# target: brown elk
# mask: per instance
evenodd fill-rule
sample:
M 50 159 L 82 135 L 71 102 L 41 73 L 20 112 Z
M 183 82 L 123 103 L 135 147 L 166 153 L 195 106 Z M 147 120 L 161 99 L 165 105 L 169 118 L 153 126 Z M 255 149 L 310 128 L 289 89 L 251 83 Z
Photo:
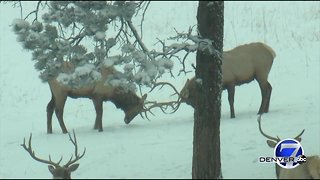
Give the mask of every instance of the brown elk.
M 134 92 L 125 90 L 120 87 L 115 87 L 110 85 L 106 85 L 105 82 L 108 77 L 118 72 L 112 67 L 107 67 L 101 64 L 101 79 L 96 82 L 95 84 L 91 84 L 87 86 L 76 89 L 60 83 L 57 79 L 53 79 L 48 82 L 49 84 L 52 95 L 51 99 L 47 106 L 47 134 L 52 133 L 52 117 L 54 110 L 58 120 L 63 133 L 67 133 L 68 132 L 63 119 L 63 113 L 65 104 L 67 97 L 76 98 L 82 97 L 85 98 L 90 98 L 93 102 L 96 112 L 96 117 L 94 127 L 94 129 L 98 129 L 98 131 L 103 131 L 102 123 L 103 105 L 103 101 L 110 101 L 114 103 L 116 107 L 122 109 L 125 113 L 124 123 L 129 124 L 134 117 L 138 114 L 143 111 L 144 102 L 148 94 L 144 94 L 141 98 L 137 96 Z M 63 62 L 62 67 L 63 71 L 67 71 L 72 72 L 74 69 L 73 65 L 69 62 Z
M 139 113 L 143 117 L 140 113 L 145 113 L 147 119 L 147 112 L 152 113 L 150 109 L 158 107 L 164 112 L 170 106 L 172 107 L 175 102 L 145 102 L 148 94 L 144 94 L 141 98 L 137 96 L 134 92 L 125 89 L 119 86 L 115 86 L 109 85 L 105 83 L 108 77 L 120 73 L 112 66 L 106 66 L 101 63 L 100 70 L 101 78 L 94 83 L 80 88 L 73 88 L 58 81 L 56 78 L 49 81 L 49 84 L 52 96 L 50 101 L 47 106 L 47 133 L 50 134 L 52 133 L 52 117 L 54 110 L 63 133 L 67 133 L 68 132 L 63 119 L 63 113 L 65 104 L 67 97 L 76 98 L 88 98 L 92 100 L 95 108 L 96 113 L 96 117 L 94 125 L 94 129 L 98 129 L 99 132 L 103 131 L 102 121 L 103 107 L 103 101 L 110 101 L 114 103 L 116 107 L 121 109 L 125 112 L 124 123 L 129 124 Z M 63 62 L 61 68 L 63 73 L 64 72 L 70 73 L 74 71 L 74 65 L 69 62 Z M 156 87 L 163 84 L 158 82 L 150 91 L 150 92 Z M 150 106 L 146 108 L 146 104 L 153 104 Z
M 25 138 L 22 145 L 21 146 L 30 154 L 31 157 L 37 161 L 47 164 L 49 164 L 48 167 L 49 170 L 53 176 L 53 179 L 71 179 L 71 172 L 75 171 L 79 166 L 79 164 L 75 163 L 85 155 L 86 150 L 85 148 L 83 152 L 80 156 L 78 153 L 78 147 L 76 137 L 74 131 L 73 130 L 74 140 L 69 133 L 69 138 L 75 147 L 75 157 L 73 160 L 73 155 L 65 165 L 61 166 L 60 163 L 62 160 L 62 156 L 60 159 L 57 163 L 52 161 L 50 155 L 49 156 L 49 160 L 47 160 L 40 158 L 36 157 L 35 153 L 31 146 L 32 133 L 30 135 L 28 144 L 28 148 L 25 143 Z
M 279 179 L 320 179 L 320 157 L 315 155 L 313 156 L 308 156 L 306 162 L 302 164 L 301 164 L 293 169 L 286 169 L 282 168 L 277 164 L 275 165 L 276 173 L 276 177 Z M 273 137 L 263 132 L 261 125 L 261 115 L 259 115 L 258 118 L 259 130 L 262 135 L 268 139 L 267 142 L 268 146 L 274 149 L 277 143 L 281 141 L 279 137 Z M 304 129 L 300 134 L 295 137 L 294 139 L 300 142 L 301 142 L 301 138 L 300 136 L 304 133 Z
M 223 52 L 222 59 L 222 85 L 223 89 L 227 89 L 228 93 L 228 99 L 230 107 L 230 114 L 231 118 L 235 118 L 234 106 L 234 102 L 235 86 L 250 82 L 256 79 L 259 84 L 261 92 L 262 98 L 261 105 L 257 114 L 261 114 L 269 111 L 269 106 L 272 88 L 272 87 L 268 81 L 268 75 L 271 69 L 272 64 L 274 59 L 276 55 L 272 48 L 263 43 L 257 42 L 239 46 L 231 50 Z M 181 91 L 180 95 L 182 102 L 185 102 L 193 107 L 195 106 L 195 101 L 197 93 L 196 88 L 196 81 L 194 77 L 190 80 L 188 79 L 185 85 Z

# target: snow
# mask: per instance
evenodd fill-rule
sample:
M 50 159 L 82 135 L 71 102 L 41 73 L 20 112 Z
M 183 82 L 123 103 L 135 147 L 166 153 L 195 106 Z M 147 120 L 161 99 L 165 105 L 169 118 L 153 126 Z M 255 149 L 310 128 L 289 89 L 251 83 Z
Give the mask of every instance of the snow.
M 75 69 L 73 73 L 68 73 L 70 74 L 64 73 L 59 73 L 57 77 L 57 81 L 61 83 L 66 85 L 75 84 L 75 87 L 81 87 L 89 84 L 83 82 L 92 82 L 89 80 L 92 80 L 94 82 L 102 78 L 100 73 L 96 71 L 95 66 L 92 64 L 85 64 L 83 65 L 75 68 Z
M 96 31 L 95 38 L 98 40 L 104 40 L 106 36 L 105 33 L 105 32 L 98 31 L 97 33 Z
M 320 2 L 240 2 L 225 2 L 225 18 L 224 49 L 229 50 L 239 45 L 255 41 L 265 42 L 273 48 L 277 55 L 268 78 L 273 88 L 270 105 L 270 112 L 262 116 L 263 130 L 273 136 L 278 136 L 283 139 L 293 137 L 305 129 L 301 142 L 306 155 L 320 154 L 320 83 Z M 69 131 L 75 130 L 80 152 L 86 147 L 86 155 L 79 161 L 80 167 L 71 174 L 73 178 L 191 178 L 192 164 L 193 120 L 193 109 L 184 103 L 176 113 L 166 116 L 159 110 L 153 110 L 154 116 L 149 115 L 151 122 L 137 116 L 128 126 L 122 121 L 124 113 L 109 102 L 104 102 L 103 126 L 104 132 L 93 131 L 95 112 L 92 102 L 87 99 L 70 99 L 66 102 L 64 114 L 65 123 Z M 34 61 L 31 61 L 31 53 L 23 49 L 17 41 L 10 25 L 12 20 L 20 17 L 20 9 L 0 3 L 1 34 L 0 43 L 0 178 L 52 178 L 46 165 L 33 160 L 20 145 L 32 132 L 32 144 L 37 156 L 45 158 L 50 154 L 53 160 L 58 161 L 63 155 L 63 162 L 68 161 L 74 150 L 67 134 L 62 134 L 57 119 L 53 116 L 53 135 L 46 134 L 46 106 L 51 97 L 49 87 L 38 78 L 39 73 L 34 69 Z M 273 149 L 269 148 L 264 137 L 259 133 L 256 113 L 260 105 L 260 91 L 257 83 L 254 81 L 236 88 L 235 99 L 236 119 L 229 119 L 230 114 L 226 91 L 222 93 L 221 122 L 220 132 L 221 140 L 222 173 L 224 178 L 275 178 L 274 164 L 268 163 L 264 164 L 258 163 L 259 156 L 273 156 Z M 197 2 L 151 2 L 143 26 L 144 30 L 143 37 L 148 47 L 154 45 L 156 38 L 163 39 L 175 35 L 174 28 L 183 32 L 196 23 Z M 176 97 L 170 97 L 172 90 L 164 88 L 148 93 L 148 100 L 172 100 Z M 194 72 L 171 79 L 170 74 L 163 74 L 162 79 L 171 81 L 180 91 L 188 78 L 194 77 Z M 193 70 L 191 66 L 195 61 L 195 55 L 187 58 L 186 69 Z M 32 3 L 25 3 L 25 15 L 37 6 Z M 174 72 L 179 71 L 179 63 L 175 61 Z M 149 89 L 142 89 L 145 94 Z

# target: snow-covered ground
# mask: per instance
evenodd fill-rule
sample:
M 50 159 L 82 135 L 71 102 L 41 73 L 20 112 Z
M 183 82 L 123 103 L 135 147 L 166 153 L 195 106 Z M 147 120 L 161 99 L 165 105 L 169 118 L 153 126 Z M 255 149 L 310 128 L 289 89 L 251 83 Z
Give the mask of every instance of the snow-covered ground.
M 320 2 L 240 2 L 225 2 L 225 34 L 224 49 L 227 50 L 241 44 L 257 41 L 265 42 L 273 48 L 277 55 L 269 76 L 269 80 L 273 88 L 269 113 L 262 116 L 263 129 L 271 135 L 283 138 L 290 138 L 298 134 L 302 129 L 306 130 L 302 137 L 302 145 L 306 155 L 320 154 L 320 73 Z M 164 115 L 158 110 L 153 111 L 156 116 L 147 121 L 138 116 L 127 126 L 123 121 L 124 113 L 109 102 L 105 102 L 103 120 L 104 131 L 99 133 L 93 129 L 95 114 L 92 102 L 87 99 L 67 99 L 64 115 L 66 125 L 69 131 L 75 129 L 80 151 L 85 147 L 87 151 L 84 157 L 79 161 L 80 167 L 71 176 L 75 178 L 191 178 L 193 133 L 193 108 L 183 104 L 176 113 L 171 115 Z M 51 178 L 46 165 L 32 159 L 20 145 L 29 134 L 33 134 L 33 147 L 38 156 L 45 158 L 50 154 L 53 160 L 58 160 L 62 154 L 66 162 L 74 151 L 73 147 L 66 134 L 62 134 L 55 115 L 53 121 L 53 135 L 46 134 L 46 106 L 51 97 L 48 85 L 41 82 L 31 60 L 31 53 L 22 49 L 10 27 L 12 20 L 20 17 L 20 8 L 12 8 L 10 4 L 0 4 L 0 136 L 0 178 Z M 265 139 L 259 132 L 256 113 L 260 105 L 261 98 L 258 83 L 254 82 L 236 88 L 235 102 L 236 118 L 230 119 L 226 90 L 222 95 L 221 138 L 222 172 L 224 178 L 275 178 L 274 164 L 262 164 L 258 162 L 258 156 L 273 156 L 273 150 L 267 146 Z M 156 42 L 156 38 L 163 39 L 168 36 L 175 35 L 174 27 L 180 31 L 185 31 L 191 26 L 196 24 L 197 2 L 152 2 L 144 23 L 144 38 L 149 46 Z M 180 90 L 187 79 L 195 75 L 190 73 L 185 76 L 181 75 L 172 80 L 169 75 L 164 76 L 164 80 L 168 79 Z M 169 99 L 170 89 L 151 92 L 147 99 L 152 100 L 161 97 Z M 190 57 L 187 62 L 189 69 L 196 59 Z M 180 68 L 177 62 L 176 68 Z

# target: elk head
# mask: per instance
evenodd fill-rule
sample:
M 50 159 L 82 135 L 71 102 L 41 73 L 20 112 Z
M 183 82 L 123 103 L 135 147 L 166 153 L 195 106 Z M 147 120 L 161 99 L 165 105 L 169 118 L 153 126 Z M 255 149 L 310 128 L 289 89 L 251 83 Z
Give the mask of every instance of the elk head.
M 71 172 L 75 171 L 79 166 L 79 164 L 78 163 L 74 163 L 76 162 L 83 157 L 86 151 L 86 148 L 80 156 L 78 153 L 78 147 L 76 137 L 74 132 L 73 130 L 74 138 L 73 140 L 71 136 L 68 132 L 70 140 L 73 144 L 75 147 L 75 156 L 74 160 L 72 155 L 71 157 L 67 163 L 65 165 L 61 166 L 60 163 L 62 160 L 62 156 L 60 159 L 57 163 L 52 161 L 50 155 L 49 156 L 49 160 L 47 160 L 40 158 L 36 157 L 35 153 L 31 146 L 31 144 L 32 134 L 30 134 L 28 145 L 28 148 L 25 143 L 25 138 L 22 145 L 21 143 L 21 146 L 29 153 L 31 157 L 37 161 L 47 164 L 49 164 L 48 167 L 49 170 L 53 176 L 53 179 L 71 179 Z
M 147 95 L 148 94 L 145 94 L 140 98 L 134 94 L 132 95 L 134 95 L 130 102 L 129 109 L 128 107 L 125 111 L 125 116 L 124 120 L 126 124 L 129 124 L 134 118 L 137 115 L 143 110 L 144 104 L 145 99 L 146 101 Z
M 191 105 L 194 109 L 195 107 L 195 102 L 196 98 L 195 97 L 197 94 L 196 87 L 196 83 L 195 78 L 190 79 L 192 80 L 187 79 L 187 81 L 184 86 L 180 92 L 181 102 L 185 102 L 186 104 Z
M 264 132 L 263 131 L 261 125 L 261 118 L 262 114 L 260 114 L 257 119 L 259 126 L 259 130 L 262 135 L 268 139 L 267 141 L 266 141 L 269 147 L 274 148 L 277 144 L 277 143 L 281 141 L 281 139 L 277 136 L 278 137 L 273 137 L 269 135 L 268 135 Z M 285 173 L 290 172 L 290 171 L 282 169 L 281 168 L 277 163 L 275 167 L 276 171 L 276 175 L 277 177 L 278 178 L 284 175 Z M 301 142 L 301 138 L 300 136 L 304 133 L 305 129 L 303 129 L 301 133 L 297 135 L 294 139 L 300 142 Z

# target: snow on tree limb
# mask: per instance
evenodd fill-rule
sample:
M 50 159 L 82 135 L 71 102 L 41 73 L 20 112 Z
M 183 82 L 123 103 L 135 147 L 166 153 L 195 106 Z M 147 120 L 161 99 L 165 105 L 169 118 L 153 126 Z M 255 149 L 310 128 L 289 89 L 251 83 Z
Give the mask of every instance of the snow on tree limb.
M 172 70 L 174 63 L 174 58 L 179 60 L 183 66 L 179 73 L 183 72 L 188 73 L 184 64 L 186 59 L 189 54 L 198 50 L 208 51 L 210 53 L 218 52 L 212 48 L 211 41 L 191 34 L 193 28 L 190 28 L 188 33 L 179 33 L 174 37 L 167 39 L 171 41 L 177 41 L 167 46 L 164 41 L 159 41 L 162 45 L 162 50 L 160 51 L 149 48 L 145 45 L 141 37 L 143 32 L 141 31 L 140 35 L 132 22 L 133 15 L 143 8 L 143 17 L 144 19 L 145 9 L 149 4 L 148 2 L 144 7 L 142 2 L 122 1 L 108 2 L 110 1 L 78 1 L 74 2 L 68 1 L 51 1 L 44 4 L 39 1 L 35 10 L 31 12 L 23 19 L 14 20 L 12 24 L 14 33 L 17 35 L 17 41 L 20 42 L 25 49 L 32 51 L 32 58 L 35 62 L 35 68 L 40 71 L 40 77 L 44 82 L 57 77 L 62 82 L 73 87 L 80 87 L 86 83 L 97 80 L 97 74 L 100 65 L 111 66 L 117 66 L 121 75 L 113 76 L 114 80 L 109 79 L 108 82 L 113 85 L 129 86 L 131 90 L 137 85 L 145 85 L 151 87 L 163 74 L 168 72 L 173 76 Z M 62 66 L 63 62 L 71 62 L 75 67 L 73 72 L 66 73 L 62 71 Z M 33 13 L 36 17 L 29 22 L 28 19 Z M 179 53 L 184 52 L 186 53 L 181 59 Z

